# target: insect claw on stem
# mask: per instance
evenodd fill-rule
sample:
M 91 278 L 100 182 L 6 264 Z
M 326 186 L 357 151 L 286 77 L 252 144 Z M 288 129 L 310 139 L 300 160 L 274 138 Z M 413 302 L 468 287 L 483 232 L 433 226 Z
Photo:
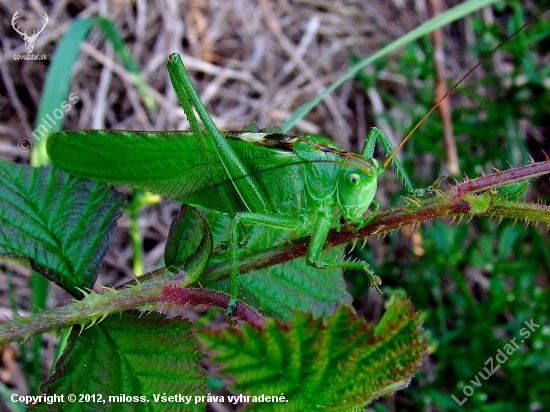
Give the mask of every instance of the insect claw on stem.
M 236 320 L 235 318 L 238 301 L 236 298 L 232 298 L 230 299 L 229 299 L 225 313 L 227 320 L 228 324 L 232 326 L 236 326 Z
M 439 187 L 441 185 L 441 181 L 445 179 L 449 178 L 449 175 L 445 174 L 443 174 L 437 178 L 435 182 L 431 185 L 433 191 L 436 191 Z
M 375 275 L 371 275 L 371 277 L 369 280 L 369 285 L 370 287 L 375 289 L 378 294 L 382 294 L 382 292 L 380 288 L 379 287 L 382 283 L 381 279 L 379 276 Z

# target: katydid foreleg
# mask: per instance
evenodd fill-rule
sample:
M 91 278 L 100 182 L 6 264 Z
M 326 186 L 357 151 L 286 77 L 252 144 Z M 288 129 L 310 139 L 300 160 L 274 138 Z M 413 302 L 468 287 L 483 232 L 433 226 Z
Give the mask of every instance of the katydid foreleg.
M 320 255 L 323 249 L 329 231 L 332 225 L 332 215 L 321 213 L 316 219 L 306 257 L 307 263 L 312 266 L 323 269 L 336 268 L 340 268 L 346 270 L 357 270 L 366 274 L 369 279 L 369 285 L 375 288 L 377 292 L 381 293 L 379 286 L 381 283 L 380 277 L 376 276 L 368 264 L 363 261 L 325 261 L 320 259 Z M 374 217 L 375 212 L 370 215 Z
M 366 274 L 369 279 L 369 285 L 380 292 L 378 285 L 382 284 L 380 278 L 376 276 L 368 264 L 362 261 L 326 261 L 320 259 L 329 230 L 332 229 L 334 212 L 330 207 L 320 207 L 316 212 L 316 217 L 313 221 L 283 216 L 272 216 L 255 213 L 237 213 L 235 219 L 232 220 L 231 235 L 231 242 L 237 241 L 237 222 L 255 225 L 259 225 L 275 229 L 299 232 L 306 230 L 311 231 L 311 237 L 306 256 L 306 260 L 309 265 L 321 269 L 340 268 L 346 270 L 357 270 Z M 238 255 L 235 253 L 231 255 L 231 262 L 230 267 L 235 271 L 231 276 L 237 276 L 236 268 Z M 375 209 L 369 218 L 364 220 L 365 224 L 375 215 L 378 208 L 378 203 L 374 201 Z M 235 289 L 232 293 L 237 293 Z
M 391 162 L 397 174 L 405 189 L 410 194 L 414 196 L 422 196 L 433 191 L 437 186 L 439 181 L 446 176 L 441 176 L 434 184 L 423 188 L 415 188 L 412 183 L 402 164 L 394 155 L 394 149 L 389 139 L 385 133 L 376 127 L 372 127 L 369 131 L 361 154 L 367 158 L 372 158 L 374 154 L 374 149 L 377 138 L 379 138 L 384 150 L 386 157 L 391 156 Z

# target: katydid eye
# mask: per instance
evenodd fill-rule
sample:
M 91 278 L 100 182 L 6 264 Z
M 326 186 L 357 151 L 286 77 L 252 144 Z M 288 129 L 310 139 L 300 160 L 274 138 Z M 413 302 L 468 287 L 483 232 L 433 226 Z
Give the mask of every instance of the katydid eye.
M 361 177 L 356 173 L 349 173 L 347 176 L 347 182 L 346 180 L 347 185 L 351 188 L 355 188 L 361 185 Z

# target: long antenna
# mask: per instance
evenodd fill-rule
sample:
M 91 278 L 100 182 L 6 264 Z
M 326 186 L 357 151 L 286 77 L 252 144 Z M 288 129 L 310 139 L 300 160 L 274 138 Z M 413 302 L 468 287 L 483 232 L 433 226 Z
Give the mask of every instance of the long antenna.
M 483 63 L 492 56 L 504 45 L 508 43 L 521 31 L 550 8 L 549 6 L 525 23 L 519 28 L 503 42 L 497 46 L 488 54 L 474 66 L 440 98 L 430 110 L 424 115 L 420 121 L 418 121 L 412 129 L 403 139 L 394 150 L 386 159 L 383 164 L 383 167 L 386 168 L 396 154 L 403 146 L 410 137 L 441 103 L 444 100 L 454 91 L 455 91 L 462 82 Z

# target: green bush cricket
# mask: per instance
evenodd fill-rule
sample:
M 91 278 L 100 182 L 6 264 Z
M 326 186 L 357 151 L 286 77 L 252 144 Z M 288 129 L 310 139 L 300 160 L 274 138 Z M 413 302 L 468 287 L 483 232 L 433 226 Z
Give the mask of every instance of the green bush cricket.
M 73 175 L 146 190 L 169 197 L 178 202 L 208 209 L 229 216 L 231 220 L 229 245 L 230 267 L 230 304 L 227 311 L 230 317 L 238 295 L 237 279 L 239 235 L 241 225 L 261 225 L 276 229 L 312 233 L 306 257 L 308 265 L 318 268 L 338 268 L 361 271 L 368 276 L 370 285 L 379 291 L 380 280 L 365 261 L 346 261 L 322 260 L 320 256 L 329 230 L 340 223 L 340 217 L 356 231 L 366 225 L 375 215 L 379 207 L 374 198 L 377 186 L 377 179 L 391 161 L 407 192 L 419 196 L 433 189 L 414 189 L 385 134 L 376 128 L 370 129 L 361 154 L 346 151 L 333 144 L 328 138 L 317 135 L 295 136 L 276 133 L 234 132 L 220 132 L 201 102 L 179 55 L 172 53 L 167 62 L 167 68 L 174 88 L 191 126 L 192 131 L 148 132 L 92 130 L 56 132 L 48 139 L 48 152 L 54 164 Z M 387 157 L 383 164 L 372 158 L 377 137 L 381 142 Z M 193 111 L 194 106 L 204 126 L 202 130 Z M 373 209 L 368 217 L 362 218 L 372 203 Z

